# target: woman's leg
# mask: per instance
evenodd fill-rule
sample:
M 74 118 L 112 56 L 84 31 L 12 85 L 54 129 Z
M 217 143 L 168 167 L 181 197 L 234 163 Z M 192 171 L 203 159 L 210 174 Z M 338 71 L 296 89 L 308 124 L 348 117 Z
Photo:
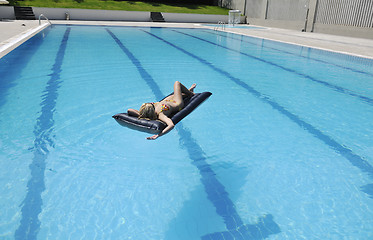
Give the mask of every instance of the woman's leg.
M 193 84 L 189 91 L 185 86 L 178 81 L 177 80 L 174 84 L 174 92 L 173 99 L 178 105 L 180 109 L 184 107 L 183 94 L 187 96 L 187 97 L 195 95 L 193 91 L 195 87 L 195 84 Z
M 190 89 L 187 88 L 182 84 L 178 81 L 177 80 L 174 84 L 174 97 L 175 101 L 179 100 L 180 98 L 182 101 L 183 97 L 182 99 L 183 92 L 187 97 L 193 96 L 194 94 L 194 89 L 196 86 L 196 84 L 193 84 L 190 88 Z
M 192 84 L 192 85 L 189 89 L 189 91 L 193 93 L 194 95 L 194 90 L 196 86 L 196 84 Z
M 177 80 L 174 84 L 174 92 L 173 99 L 178 103 L 182 103 L 183 106 L 183 94 L 184 94 L 188 97 L 194 95 L 194 93 L 193 91 L 196 86 L 195 84 L 192 85 L 190 89 L 188 89 L 182 84 L 178 81 Z

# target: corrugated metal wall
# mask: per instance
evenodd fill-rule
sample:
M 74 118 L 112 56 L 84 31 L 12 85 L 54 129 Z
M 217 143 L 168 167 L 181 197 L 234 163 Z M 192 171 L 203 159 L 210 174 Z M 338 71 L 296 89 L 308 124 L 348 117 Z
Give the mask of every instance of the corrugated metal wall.
M 315 23 L 330 24 L 359 27 L 373 28 L 373 0 L 319 0 L 316 12 L 316 16 Z
M 264 5 L 265 4 L 267 4 L 262 0 L 246 0 L 246 16 L 248 16 L 250 18 L 261 18 L 262 16 Z
M 267 15 L 267 19 L 274 20 L 298 21 L 305 21 L 308 5 L 309 0 L 268 0 Z
M 373 0 L 312 0 L 317 2 L 315 23 L 360 27 L 369 28 L 373 28 Z M 246 16 L 249 18 L 257 18 L 273 20 L 296 21 L 304 21 L 306 17 L 308 7 L 310 0 L 246 0 Z M 236 1 L 234 0 L 225 0 L 228 1 Z

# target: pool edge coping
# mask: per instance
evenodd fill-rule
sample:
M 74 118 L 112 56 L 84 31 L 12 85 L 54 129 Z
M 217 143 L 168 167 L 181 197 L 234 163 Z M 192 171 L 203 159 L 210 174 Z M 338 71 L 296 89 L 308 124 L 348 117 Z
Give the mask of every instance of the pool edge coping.
M 0 59 L 7 55 L 9 53 L 28 40 L 46 28 L 51 25 L 48 23 L 43 23 L 43 24 L 20 33 L 13 37 L 1 43 L 6 43 L 1 46 L 0 47 Z
M 256 34 L 252 34 L 237 32 L 229 30 L 216 30 L 218 31 L 236 34 L 250 37 L 267 40 L 284 43 L 286 44 L 297 45 L 303 47 L 305 47 L 319 50 L 337 53 L 347 55 L 358 57 L 366 59 L 373 60 L 373 56 L 365 55 L 360 54 L 347 51 L 334 50 L 334 49 L 316 46 L 289 41 L 282 40 L 274 38 L 267 37 L 255 35 Z M 267 27 L 266 29 L 272 29 Z M 256 26 L 259 27 L 261 26 Z

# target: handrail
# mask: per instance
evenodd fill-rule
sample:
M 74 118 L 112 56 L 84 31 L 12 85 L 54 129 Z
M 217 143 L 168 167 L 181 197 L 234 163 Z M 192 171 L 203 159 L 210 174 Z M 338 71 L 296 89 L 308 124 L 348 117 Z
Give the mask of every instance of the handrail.
M 39 16 L 39 25 L 41 25 L 41 17 L 43 17 L 48 21 L 51 26 L 52 24 L 50 21 L 45 15 L 41 14 Z
M 220 26 L 222 30 L 225 30 L 226 23 L 223 21 L 218 21 L 218 23 L 215 27 L 214 29 L 216 32 L 219 28 Z

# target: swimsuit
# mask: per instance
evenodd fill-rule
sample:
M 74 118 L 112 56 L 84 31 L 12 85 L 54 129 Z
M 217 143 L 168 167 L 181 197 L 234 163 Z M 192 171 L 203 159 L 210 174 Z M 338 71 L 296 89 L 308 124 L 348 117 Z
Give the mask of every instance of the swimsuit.
M 167 111 L 171 108 L 167 105 L 165 104 L 162 104 L 161 107 L 161 112 L 166 111 Z
M 161 104 L 161 112 L 167 111 L 170 110 L 170 106 L 166 104 Z M 174 100 L 163 100 L 167 102 L 171 102 L 176 103 L 176 101 Z M 181 105 L 180 107 L 179 105 L 179 111 L 182 109 Z

